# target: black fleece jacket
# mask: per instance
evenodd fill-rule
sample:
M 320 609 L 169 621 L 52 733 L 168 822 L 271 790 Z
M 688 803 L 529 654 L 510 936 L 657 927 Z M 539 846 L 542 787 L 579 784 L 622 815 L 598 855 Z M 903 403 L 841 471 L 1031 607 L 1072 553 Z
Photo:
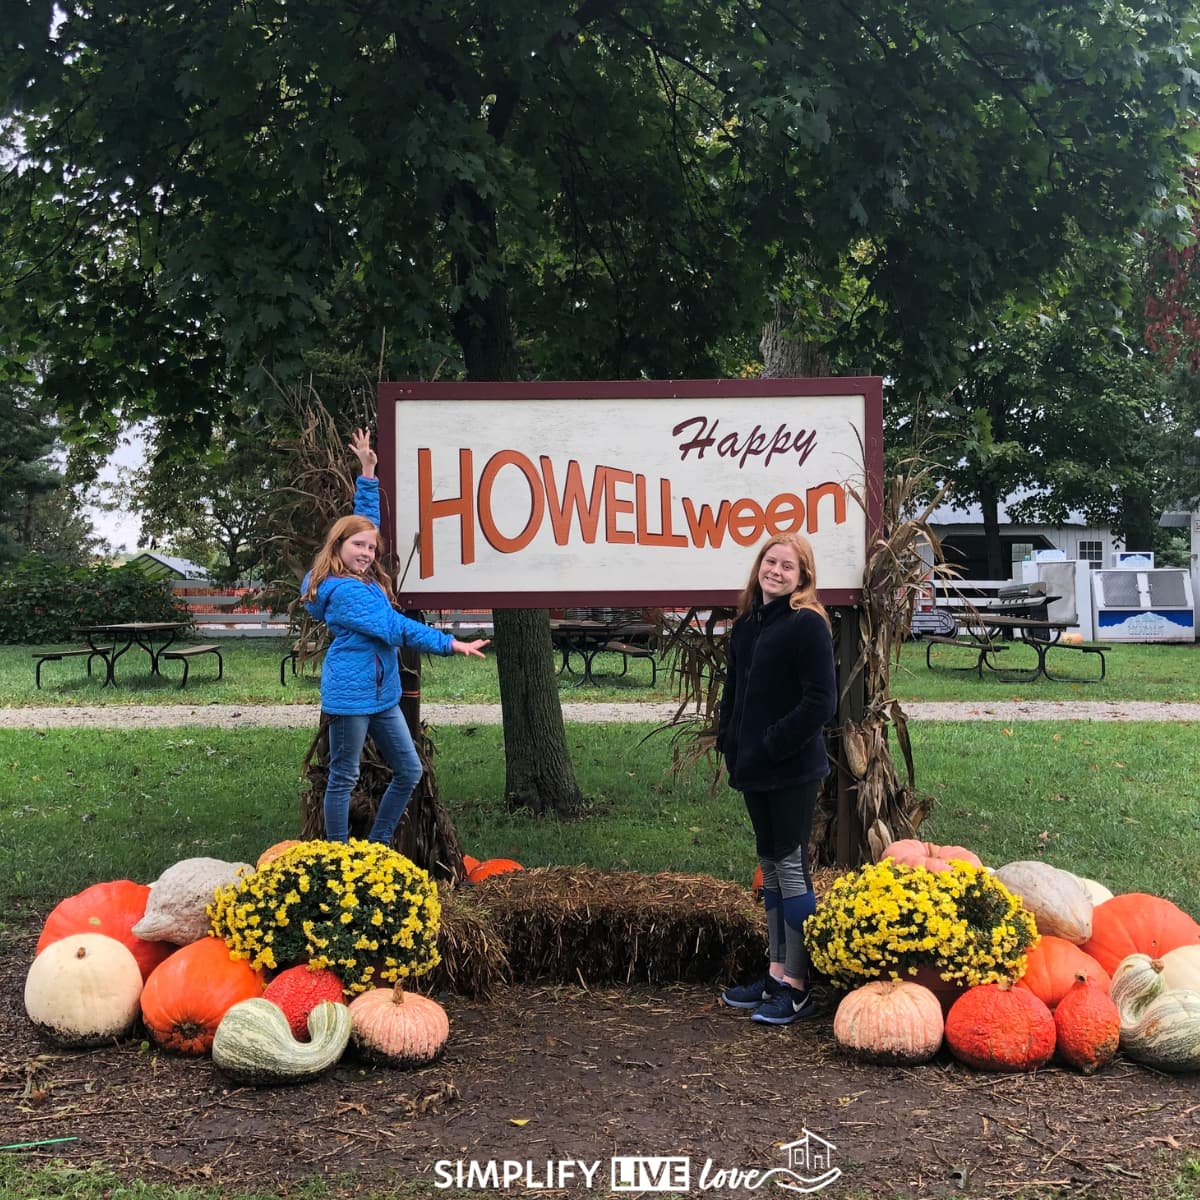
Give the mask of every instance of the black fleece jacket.
M 823 778 L 830 770 L 823 732 L 824 725 L 834 717 L 837 705 L 837 684 L 831 635 L 821 615 L 809 609 L 792 610 L 786 595 L 765 605 L 758 604 L 736 621 L 730 634 L 726 680 L 721 702 L 717 747 L 725 756 L 731 787 L 743 791 L 771 791 Z

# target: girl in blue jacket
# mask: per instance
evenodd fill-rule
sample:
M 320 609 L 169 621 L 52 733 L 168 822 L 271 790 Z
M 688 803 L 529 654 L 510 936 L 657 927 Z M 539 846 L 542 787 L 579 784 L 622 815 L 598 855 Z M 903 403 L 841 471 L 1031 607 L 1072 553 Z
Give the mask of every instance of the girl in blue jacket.
M 401 687 L 397 650 L 402 646 L 442 655 L 456 653 L 483 658 L 487 640 L 464 642 L 396 612 L 390 576 L 377 560 L 380 550 L 377 460 L 366 430 L 357 430 L 349 445 L 362 466 L 355 490 L 355 515 L 336 520 L 300 589 L 308 614 L 325 624 L 332 639 L 323 662 L 320 688 L 323 713 L 329 718 L 330 761 L 323 810 L 327 840 L 348 842 L 350 797 L 359 776 L 362 753 L 368 733 L 394 774 L 382 797 L 368 839 L 389 846 L 398 823 L 421 776 L 422 766 L 399 706 Z
M 829 618 L 818 599 L 812 545 L 801 535 L 781 535 L 770 538 L 758 552 L 729 637 L 726 678 L 720 708 L 717 749 L 724 754 L 731 786 L 742 791 L 753 828 L 763 879 L 769 954 L 768 974 L 749 984 L 728 988 L 721 997 L 725 1005 L 752 1010 L 755 1022 L 784 1025 L 813 1012 L 802 925 L 816 909 L 807 850 L 820 782 L 830 771 L 823 730 L 837 710 L 837 682 Z

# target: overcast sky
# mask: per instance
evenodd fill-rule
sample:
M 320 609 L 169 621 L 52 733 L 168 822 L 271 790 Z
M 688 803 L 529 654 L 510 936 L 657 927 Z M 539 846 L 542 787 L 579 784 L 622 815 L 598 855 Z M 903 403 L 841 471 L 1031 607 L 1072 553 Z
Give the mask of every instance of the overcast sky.
M 139 521 L 136 516 L 120 512 L 103 512 L 89 505 L 85 510 L 91 518 L 97 534 L 109 542 L 114 553 L 126 551 L 131 553 L 141 548 L 138 544 Z M 98 490 L 107 495 L 108 489 L 115 482 L 119 468 L 140 466 L 144 459 L 145 449 L 140 430 L 136 427 L 122 434 L 121 444 L 100 473 Z

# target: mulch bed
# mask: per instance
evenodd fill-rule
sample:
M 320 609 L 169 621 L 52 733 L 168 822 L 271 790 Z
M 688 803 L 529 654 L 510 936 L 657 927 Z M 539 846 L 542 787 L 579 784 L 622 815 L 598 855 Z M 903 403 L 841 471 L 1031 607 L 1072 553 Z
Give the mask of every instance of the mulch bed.
M 15 936 L 0 955 L 0 1087 L 3 1145 L 71 1139 L 9 1152 L 28 1164 L 52 1162 L 108 1168 L 128 1179 L 292 1196 L 315 1177 L 345 1196 L 405 1181 L 437 1196 L 435 1162 L 520 1160 L 544 1182 L 547 1162 L 569 1159 L 600 1163 L 595 1188 L 565 1187 L 552 1195 L 604 1196 L 614 1154 L 687 1156 L 695 1195 L 702 1171 L 786 1166 L 783 1146 L 809 1131 L 833 1144 L 830 1161 L 843 1172 L 825 1195 L 1044 1197 L 1062 1195 L 1162 1200 L 1187 1158 L 1200 1154 L 1200 1076 L 1169 1077 L 1121 1060 L 1091 1079 L 1056 1067 L 1020 1077 L 974 1073 L 944 1056 L 916 1070 L 857 1065 L 841 1054 L 831 1035 L 834 994 L 825 994 L 816 1016 L 785 1029 L 765 1029 L 719 1004 L 714 987 L 696 984 L 499 986 L 487 999 L 443 994 L 453 1027 L 446 1055 L 432 1068 L 408 1073 L 343 1061 L 330 1075 L 301 1087 L 258 1090 L 230 1086 L 208 1061 L 166 1056 L 136 1041 L 94 1051 L 60 1052 L 39 1041 L 24 1016 L 21 994 L 35 939 Z M 702 1194 L 747 1197 L 745 1188 L 714 1187 Z

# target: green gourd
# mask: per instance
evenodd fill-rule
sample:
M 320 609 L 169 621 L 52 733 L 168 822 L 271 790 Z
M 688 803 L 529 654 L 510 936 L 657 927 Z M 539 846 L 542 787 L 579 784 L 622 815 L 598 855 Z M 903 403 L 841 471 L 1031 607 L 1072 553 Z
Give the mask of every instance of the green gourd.
M 212 1052 L 214 1064 L 235 1082 L 257 1086 L 306 1082 L 315 1078 L 334 1065 L 341 1057 L 349 1041 L 351 1029 L 351 1017 L 346 1004 L 324 1001 L 315 1006 L 308 1016 L 309 1042 L 299 1042 L 293 1037 L 286 1015 L 271 1001 L 259 997 L 245 1000 L 233 1005 L 222 1018 L 213 1039 Z

